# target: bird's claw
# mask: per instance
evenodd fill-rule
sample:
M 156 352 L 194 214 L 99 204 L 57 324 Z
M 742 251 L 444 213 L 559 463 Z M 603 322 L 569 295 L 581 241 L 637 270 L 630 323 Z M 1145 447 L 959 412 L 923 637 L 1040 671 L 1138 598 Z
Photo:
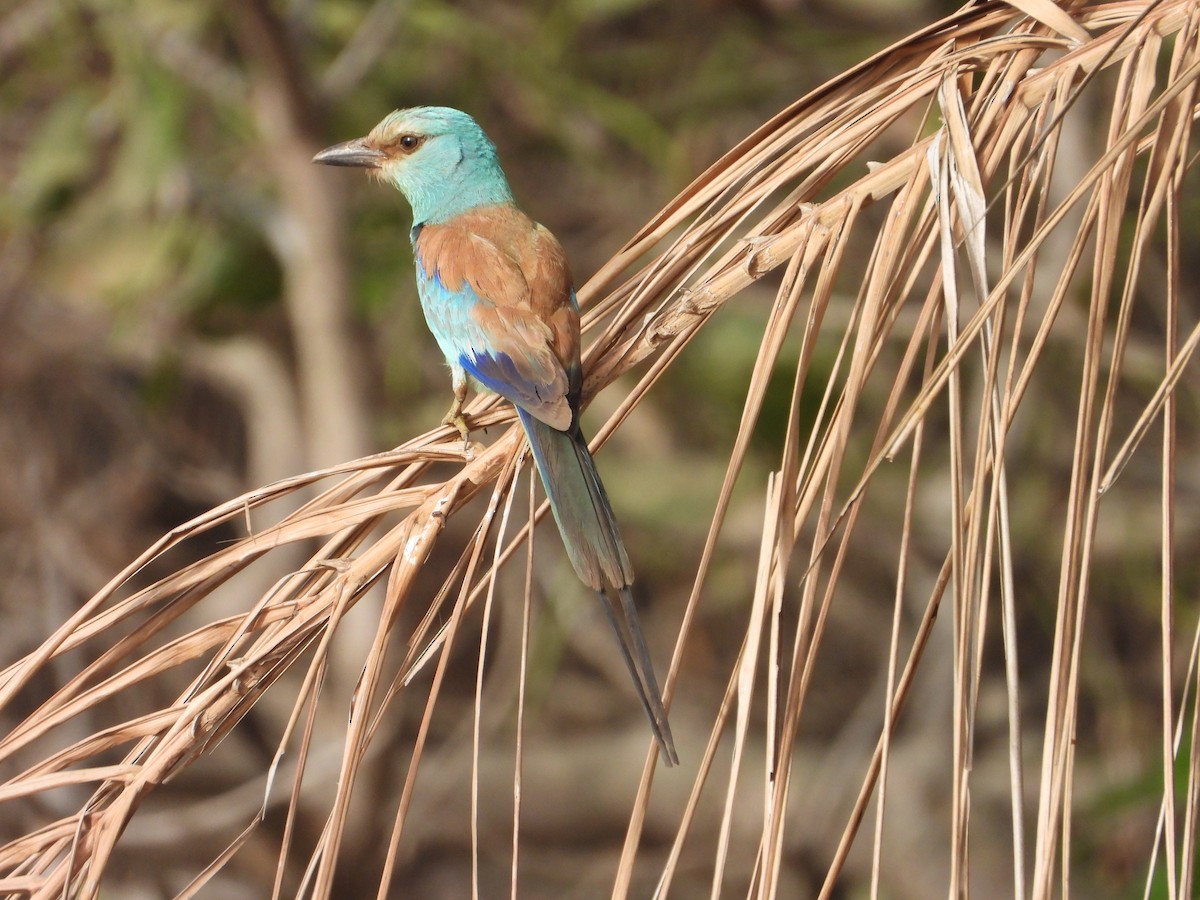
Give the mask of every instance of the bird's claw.
M 452 403 L 448 411 L 442 420 L 442 425 L 453 425 L 459 433 L 464 443 L 464 451 L 469 449 L 469 437 L 470 428 L 466 419 L 462 412 L 462 408 L 465 402 L 467 393 L 467 384 L 464 380 L 454 385 L 454 395 Z
M 466 419 L 463 415 L 460 410 L 452 408 L 442 419 L 442 425 L 452 425 L 459 433 L 463 441 L 465 447 L 469 442 L 469 437 L 470 429 Z

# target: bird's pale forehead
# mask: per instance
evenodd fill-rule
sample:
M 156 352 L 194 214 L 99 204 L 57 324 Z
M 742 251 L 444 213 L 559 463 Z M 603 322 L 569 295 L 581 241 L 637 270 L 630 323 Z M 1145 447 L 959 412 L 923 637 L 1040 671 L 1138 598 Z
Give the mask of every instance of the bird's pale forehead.
M 404 114 L 408 111 L 396 111 L 388 116 L 372 129 L 371 137 L 378 138 L 387 138 L 394 137 L 401 133 L 426 133 L 426 129 L 420 127 L 414 117 Z
M 453 110 L 436 107 L 417 107 L 394 111 L 384 118 L 372 131 L 372 136 L 382 138 L 393 137 L 406 133 L 426 135 L 435 135 L 456 132 L 475 126 L 473 120 L 464 113 Z

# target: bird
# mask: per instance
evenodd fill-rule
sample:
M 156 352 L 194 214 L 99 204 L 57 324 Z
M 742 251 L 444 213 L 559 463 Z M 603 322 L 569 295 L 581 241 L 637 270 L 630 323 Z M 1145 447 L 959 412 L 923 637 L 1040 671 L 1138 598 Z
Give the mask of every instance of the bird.
M 455 426 L 465 443 L 471 430 L 462 410 L 471 382 L 511 401 L 523 428 L 570 561 L 582 582 L 598 594 L 666 765 L 678 765 L 678 757 L 632 593 L 634 573 L 608 497 L 580 426 L 581 376 L 579 308 L 566 255 L 556 237 L 518 208 L 493 142 L 470 114 L 449 107 L 424 106 L 392 111 L 364 137 L 330 146 L 313 156 L 313 163 L 361 168 L 403 193 L 412 210 L 411 240 L 420 302 L 428 325 L 449 366 L 454 399 L 442 423 Z

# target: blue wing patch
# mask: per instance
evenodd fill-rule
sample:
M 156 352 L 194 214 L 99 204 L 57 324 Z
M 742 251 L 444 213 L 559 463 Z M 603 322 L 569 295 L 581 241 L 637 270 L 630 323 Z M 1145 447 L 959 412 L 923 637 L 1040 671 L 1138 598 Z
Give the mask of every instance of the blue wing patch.
M 504 353 L 485 353 L 476 355 L 464 354 L 459 357 L 459 361 L 466 372 L 491 391 L 506 396 L 515 393 L 526 396 L 531 392 L 540 399 L 540 393 L 536 385 L 530 384 L 509 355 Z
M 480 352 L 460 354 L 458 361 L 463 369 L 481 385 L 535 414 L 550 418 L 558 418 L 554 415 L 561 402 L 554 385 L 540 384 L 531 381 L 508 354 L 501 352 Z

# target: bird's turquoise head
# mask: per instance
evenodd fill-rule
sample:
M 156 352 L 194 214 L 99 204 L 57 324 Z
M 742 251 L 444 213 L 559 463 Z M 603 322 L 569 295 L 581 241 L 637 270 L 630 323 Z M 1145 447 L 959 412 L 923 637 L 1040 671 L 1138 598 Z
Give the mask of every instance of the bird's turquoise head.
M 367 168 L 403 192 L 413 209 L 414 222 L 421 224 L 442 222 L 475 207 L 512 201 L 512 194 L 500 165 L 495 146 L 472 117 L 458 110 L 444 107 L 416 107 L 396 111 L 387 116 L 365 137 L 333 146 L 317 154 L 312 161 L 324 164 Z

